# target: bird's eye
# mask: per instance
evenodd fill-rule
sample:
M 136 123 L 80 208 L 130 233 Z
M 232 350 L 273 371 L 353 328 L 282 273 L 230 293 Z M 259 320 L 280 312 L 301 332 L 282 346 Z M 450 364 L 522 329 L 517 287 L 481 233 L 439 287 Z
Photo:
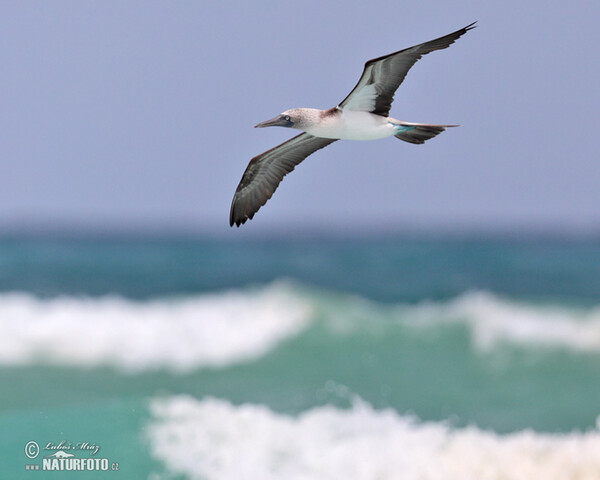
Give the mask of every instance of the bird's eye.
M 290 117 L 291 116 L 288 115 L 284 116 L 285 121 L 290 121 Z

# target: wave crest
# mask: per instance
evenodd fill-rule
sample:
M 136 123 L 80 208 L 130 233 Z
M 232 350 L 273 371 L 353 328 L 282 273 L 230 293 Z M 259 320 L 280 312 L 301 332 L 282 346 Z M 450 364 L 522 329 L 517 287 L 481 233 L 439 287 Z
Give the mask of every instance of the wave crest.
M 578 309 L 547 305 L 537 305 L 509 300 L 486 292 L 471 292 L 447 301 L 416 304 L 382 305 L 357 296 L 319 291 L 313 288 L 300 287 L 293 282 L 279 281 L 265 287 L 177 298 L 135 301 L 117 297 L 89 298 L 65 297 L 42 299 L 23 293 L 0 293 L 0 365 L 44 364 L 83 367 L 110 366 L 129 372 L 157 369 L 185 372 L 204 367 L 222 367 L 255 359 L 270 352 L 283 342 L 299 334 L 315 322 L 329 327 L 318 333 L 335 337 L 351 334 L 365 335 L 403 329 L 429 334 L 429 329 L 445 325 L 466 325 L 476 348 L 487 352 L 502 343 L 529 348 L 542 347 L 558 348 L 585 353 L 600 353 L 600 308 Z
M 555 347 L 584 352 L 600 352 L 600 308 L 588 309 L 580 309 L 546 305 L 536 305 L 507 300 L 487 292 L 472 292 L 464 294 L 449 302 L 436 304 L 422 304 L 409 313 L 409 324 L 423 326 L 453 323 L 463 323 L 468 326 L 477 347 L 486 352 L 501 342 L 527 346 Z
M 342 410 L 329 406 L 315 408 L 295 417 L 274 413 L 265 406 L 247 405 L 235 406 L 226 401 L 212 398 L 197 400 L 186 395 L 152 401 L 151 408 L 153 419 L 146 430 L 153 456 L 163 462 L 171 473 L 182 474 L 194 479 L 207 478 L 216 479 L 244 478 L 279 479 L 338 478 L 366 480 L 388 478 L 431 480 L 458 480 L 483 478 L 491 480 L 556 480 L 569 478 L 600 480 L 600 431 L 596 429 L 587 433 L 547 434 L 526 431 L 504 435 L 475 428 L 453 429 L 443 423 L 423 423 L 389 409 L 379 411 L 362 401 L 355 401 L 351 409 Z
M 259 357 L 273 348 L 280 342 L 300 332 L 311 319 L 311 305 L 292 293 L 285 284 L 275 284 L 266 288 L 249 292 L 235 291 L 177 299 L 166 299 L 138 302 L 117 297 L 89 298 L 62 297 L 51 299 L 40 299 L 28 294 L 0 294 L 0 363 L 15 365 L 42 363 L 85 367 L 107 365 L 130 371 L 145 369 L 162 368 L 183 372 L 202 366 L 223 366 Z

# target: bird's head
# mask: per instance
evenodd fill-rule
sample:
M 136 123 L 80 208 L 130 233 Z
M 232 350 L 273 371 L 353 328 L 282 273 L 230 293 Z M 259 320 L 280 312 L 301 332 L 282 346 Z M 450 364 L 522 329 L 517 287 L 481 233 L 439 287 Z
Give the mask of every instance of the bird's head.
M 277 126 L 291 128 L 298 128 L 302 118 L 300 114 L 299 109 L 290 109 L 292 110 L 287 110 L 279 115 L 271 119 L 257 124 L 254 128 L 262 128 L 266 127 Z

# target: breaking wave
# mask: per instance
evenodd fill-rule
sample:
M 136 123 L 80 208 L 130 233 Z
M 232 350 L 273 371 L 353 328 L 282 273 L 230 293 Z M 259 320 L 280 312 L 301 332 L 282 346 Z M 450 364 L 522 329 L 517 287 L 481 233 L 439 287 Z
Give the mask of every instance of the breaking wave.
M 0 364 L 9 365 L 45 364 L 82 367 L 109 366 L 128 371 L 168 369 L 179 373 L 206 367 L 222 367 L 259 358 L 317 323 L 328 327 L 319 333 L 335 337 L 351 331 L 366 335 L 375 330 L 407 329 L 425 335 L 431 330 L 446 325 L 465 325 L 476 349 L 488 351 L 500 343 L 529 348 L 557 348 L 586 353 L 600 353 L 600 308 L 575 309 L 554 305 L 534 305 L 502 298 L 487 292 L 466 293 L 449 301 L 391 305 L 379 304 L 350 294 L 325 292 L 281 280 L 265 287 L 183 297 L 136 301 L 119 297 L 86 298 L 66 297 L 43 299 L 24 293 L 0 293 Z
M 281 284 L 274 285 L 257 291 L 235 291 L 177 299 L 166 299 L 138 302 L 117 297 L 93 298 L 62 297 L 51 299 L 39 299 L 28 294 L 1 294 L 0 299 L 0 363 L 17 365 L 40 363 L 86 367 L 107 365 L 130 371 L 161 368 L 182 372 L 205 366 L 219 367 L 260 357 L 284 340 L 296 334 L 303 329 L 311 317 L 310 305 Z
M 506 343 L 524 346 L 536 346 L 565 349 L 582 352 L 600 352 L 600 308 L 586 309 L 569 308 L 553 305 L 535 305 L 504 299 L 486 292 L 471 292 L 443 304 L 423 304 L 410 313 L 410 324 L 421 326 L 455 323 L 463 323 L 468 326 L 476 346 L 483 350 L 489 350 L 500 343 Z
M 503 435 L 473 427 L 454 429 L 444 423 L 421 422 L 413 417 L 404 416 L 391 409 L 377 411 L 360 399 L 355 399 L 350 409 L 345 410 L 327 406 L 314 408 L 294 417 L 276 413 L 265 406 L 248 404 L 236 406 L 226 401 L 212 398 L 197 400 L 186 395 L 153 400 L 151 407 L 152 419 L 146 430 L 153 456 L 167 466 L 166 478 L 173 474 L 183 474 L 187 478 L 213 480 L 247 478 L 302 480 L 338 478 L 368 480 L 382 479 L 457 480 L 471 479 L 506 480 L 560 480 L 565 479 L 600 480 L 600 432 L 599 428 L 583 433 L 551 434 L 526 431 Z

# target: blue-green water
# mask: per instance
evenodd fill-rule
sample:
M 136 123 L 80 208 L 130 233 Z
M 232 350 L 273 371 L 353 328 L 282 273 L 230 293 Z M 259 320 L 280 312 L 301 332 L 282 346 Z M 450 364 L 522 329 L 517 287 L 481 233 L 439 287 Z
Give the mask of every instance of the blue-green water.
M 246 241 L 161 239 L 111 240 L 20 239 L 0 241 L 0 478 L 318 478 L 478 478 L 484 470 L 493 478 L 567 478 L 600 478 L 600 434 L 596 428 L 600 409 L 600 241 L 387 238 L 383 239 L 256 240 Z M 44 449 L 48 442 L 74 447 L 81 441 L 101 446 L 95 457 L 109 459 L 109 467 L 119 471 L 41 472 L 25 470 L 58 450 Z M 40 447 L 40 454 L 28 460 L 24 446 L 34 440 Z M 474 463 L 449 461 L 465 447 Z M 91 458 L 89 451 L 62 448 L 74 458 Z M 553 464 L 564 456 L 561 468 Z

